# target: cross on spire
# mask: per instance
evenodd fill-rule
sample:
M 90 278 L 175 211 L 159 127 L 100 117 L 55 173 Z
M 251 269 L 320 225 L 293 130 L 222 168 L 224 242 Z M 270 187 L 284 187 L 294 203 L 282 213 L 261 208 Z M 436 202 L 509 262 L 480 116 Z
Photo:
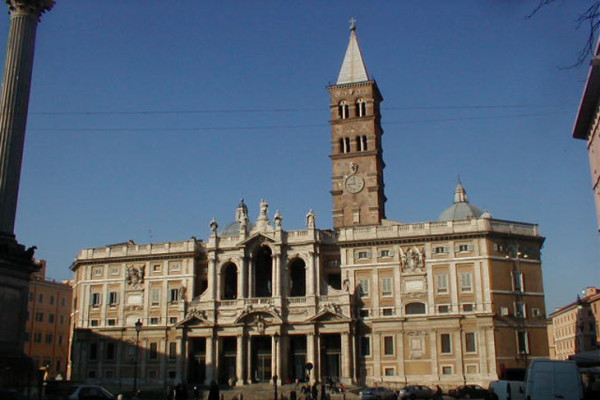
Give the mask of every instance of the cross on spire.
M 356 25 L 354 24 L 358 21 L 356 19 L 352 17 L 349 21 L 350 23 L 350 30 L 354 30 L 356 29 Z

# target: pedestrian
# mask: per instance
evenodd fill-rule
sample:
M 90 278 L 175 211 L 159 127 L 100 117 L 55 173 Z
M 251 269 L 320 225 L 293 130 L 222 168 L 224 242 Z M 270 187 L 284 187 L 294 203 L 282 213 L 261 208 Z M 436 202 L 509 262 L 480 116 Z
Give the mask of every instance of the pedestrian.
M 290 393 L 289 400 L 297 400 L 297 397 L 295 389 L 294 391 L 293 389 Z
M 197 385 L 194 385 L 193 390 L 193 392 L 194 400 L 198 400 L 200 399 L 199 394 L 199 389 Z
M 181 383 L 179 383 L 177 387 L 176 396 L 176 400 L 187 400 L 187 391 L 185 386 Z
M 438 385 L 436 385 L 436 392 L 434 398 L 440 400 L 442 399 L 442 390 L 440 386 Z
M 321 400 L 326 400 L 326 387 L 325 383 L 322 383 L 321 386 Z
M 317 383 L 315 382 L 312 387 L 312 396 L 313 400 L 317 400 L 318 398 L 318 392 Z
M 217 384 L 213 379 L 210 384 L 208 399 L 206 400 L 219 400 L 219 388 Z

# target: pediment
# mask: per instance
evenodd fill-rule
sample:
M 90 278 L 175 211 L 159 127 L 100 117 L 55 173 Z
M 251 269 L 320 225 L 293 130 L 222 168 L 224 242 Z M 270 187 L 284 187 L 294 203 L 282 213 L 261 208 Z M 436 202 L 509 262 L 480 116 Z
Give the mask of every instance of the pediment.
M 351 319 L 343 315 L 333 311 L 326 309 L 324 309 L 306 321 L 313 322 L 350 322 Z
M 247 246 L 252 245 L 259 245 L 275 243 L 275 239 L 261 232 L 257 232 L 250 236 L 239 244 L 242 245 Z
M 193 327 L 212 327 L 215 325 L 211 321 L 207 320 L 202 313 L 194 312 L 190 312 L 183 320 L 176 324 L 176 328 Z

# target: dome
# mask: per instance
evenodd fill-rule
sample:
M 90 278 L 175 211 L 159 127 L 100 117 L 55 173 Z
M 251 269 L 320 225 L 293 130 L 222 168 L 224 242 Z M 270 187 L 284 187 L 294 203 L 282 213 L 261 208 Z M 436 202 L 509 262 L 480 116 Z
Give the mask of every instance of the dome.
M 459 182 L 455 191 L 455 195 L 454 204 L 441 213 L 438 219 L 440 221 L 446 221 L 461 220 L 481 217 L 483 213 L 479 208 L 469 203 L 466 195 L 466 191 L 461 183 Z
M 239 235 L 240 231 L 240 224 L 238 221 L 234 221 L 222 229 L 220 233 L 220 236 L 235 236 Z M 249 222 L 247 228 L 249 232 L 253 227 L 253 224 Z

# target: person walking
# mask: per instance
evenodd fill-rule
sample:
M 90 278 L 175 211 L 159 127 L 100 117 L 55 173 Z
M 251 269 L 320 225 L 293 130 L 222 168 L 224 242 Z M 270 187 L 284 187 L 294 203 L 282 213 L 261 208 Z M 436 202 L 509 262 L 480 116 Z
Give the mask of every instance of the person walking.
M 206 400 L 219 400 L 219 388 L 217 384 L 213 379 L 210 384 L 208 399 Z

